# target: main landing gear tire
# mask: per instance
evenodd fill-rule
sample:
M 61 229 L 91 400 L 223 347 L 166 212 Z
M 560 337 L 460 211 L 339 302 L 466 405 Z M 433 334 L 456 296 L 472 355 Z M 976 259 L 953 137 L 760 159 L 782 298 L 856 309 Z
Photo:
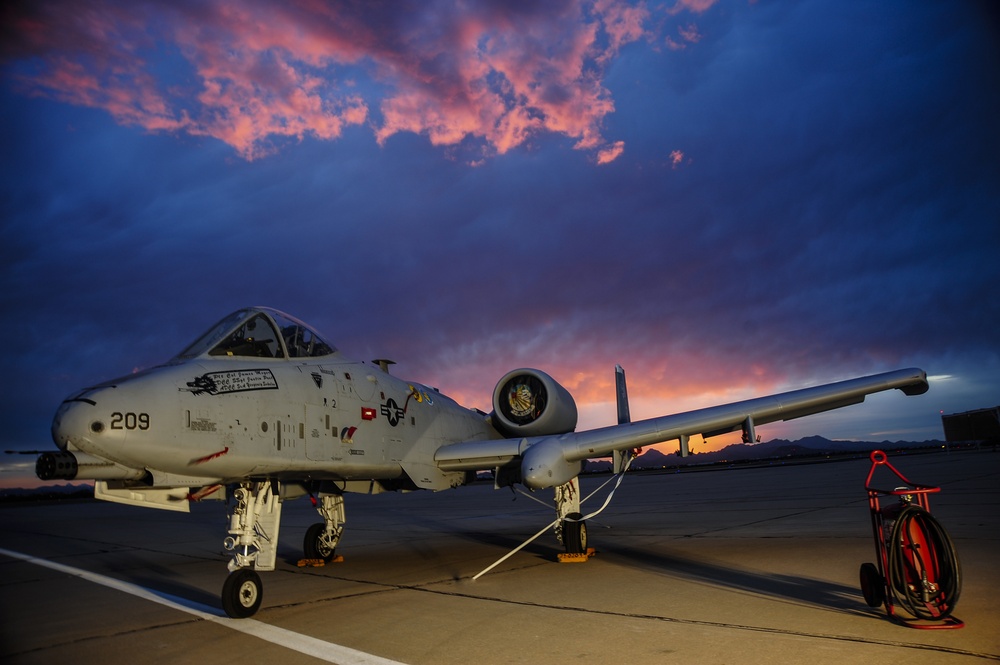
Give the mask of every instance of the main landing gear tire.
M 305 558 L 310 559 L 322 559 L 328 563 L 334 558 L 335 552 L 335 547 L 330 547 L 328 543 L 324 542 L 322 537 L 325 531 L 325 523 L 318 523 L 309 527 L 306 533 L 304 540 L 303 549 Z
M 221 597 L 223 608 L 227 615 L 233 618 L 248 618 L 257 612 L 261 604 L 263 595 L 262 583 L 258 574 L 252 569 L 243 568 L 235 571 L 228 575 L 224 584 Z
M 562 525 L 562 535 L 565 549 L 568 554 L 583 554 L 587 552 L 587 546 L 588 542 L 586 521 L 577 521 L 563 520 Z M 583 516 L 578 513 L 573 513 L 566 516 L 568 517 L 577 520 Z

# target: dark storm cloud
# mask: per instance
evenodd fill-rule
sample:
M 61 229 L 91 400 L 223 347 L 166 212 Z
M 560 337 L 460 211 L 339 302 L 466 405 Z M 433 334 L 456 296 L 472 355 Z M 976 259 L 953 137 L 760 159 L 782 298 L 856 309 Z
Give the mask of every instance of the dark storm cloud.
M 159 91 L 174 121 L 203 101 L 204 81 L 229 81 L 210 95 L 215 105 L 254 76 L 267 84 L 261 108 L 273 111 L 310 77 L 323 78 L 322 53 L 336 52 L 334 88 L 364 98 L 371 124 L 343 123 L 336 134 L 290 129 L 283 135 L 255 114 L 245 144 L 220 129 L 235 115 L 197 115 L 201 129 L 160 131 L 88 98 L 27 94 L 23 78 L 40 60 L 7 58 L 8 78 L 2 91 L 3 313 L 15 340 L 0 350 L 9 383 L 4 447 L 45 447 L 50 418 L 61 397 L 85 384 L 164 361 L 221 316 L 245 304 L 273 305 L 316 325 L 352 358 L 393 357 L 399 374 L 432 384 L 481 409 L 502 372 L 526 364 L 544 367 L 571 388 L 584 407 L 610 401 L 613 363 L 626 365 L 637 417 L 913 364 L 952 379 L 936 381 L 927 397 L 887 399 L 818 421 L 801 420 L 801 433 L 863 438 L 870 432 L 911 430 L 913 439 L 940 436 L 938 413 L 1000 404 L 996 247 L 1000 247 L 998 49 L 967 8 L 928 3 L 792 3 L 716 4 L 675 15 L 638 5 L 615 21 L 612 3 L 525 6 L 521 25 L 556 27 L 567 14 L 592 25 L 598 4 L 603 17 L 597 42 L 563 26 L 564 41 L 548 46 L 542 34 L 516 41 L 522 50 L 493 48 L 493 66 L 516 86 L 519 71 L 538 86 L 532 104 L 564 104 L 565 116 L 547 106 L 548 129 L 519 133 L 538 118 L 511 112 L 509 124 L 462 125 L 482 112 L 468 61 L 429 48 L 475 34 L 473 22 L 425 20 L 426 42 L 417 23 L 374 13 L 348 35 L 303 28 L 296 4 L 268 17 L 281 22 L 262 32 L 224 31 L 235 60 L 223 71 L 211 45 L 143 46 L 147 80 L 117 78 L 122 90 Z M 304 29 L 290 69 L 258 46 L 295 33 Z M 379 52 L 383 68 L 411 56 L 399 80 L 374 75 L 361 62 L 363 52 Z M 218 15 L 188 26 L 186 8 L 171 14 L 174 34 L 188 36 L 219 27 Z M 108 43 L 77 29 L 80 51 L 125 53 L 132 42 Z M 544 53 L 575 53 L 573 45 L 591 47 L 585 59 L 562 58 L 559 77 L 541 67 Z M 449 122 L 432 117 L 431 91 L 452 91 Z M 615 159 L 599 165 L 598 148 L 572 149 L 598 134 Z M 587 61 L 597 79 L 566 77 L 567 64 Z M 498 7 L 475 5 L 477 21 L 498 20 Z M 45 58 L 53 47 L 44 42 L 23 47 L 32 58 Z M 252 3 L 233 22 L 242 29 L 254 26 Z M 130 97 L 132 110 L 154 108 L 149 95 Z M 248 162 L 234 148 L 268 145 Z M 614 112 L 584 103 L 600 99 L 612 102 Z M 348 73 L 358 75 L 353 88 L 339 87 Z

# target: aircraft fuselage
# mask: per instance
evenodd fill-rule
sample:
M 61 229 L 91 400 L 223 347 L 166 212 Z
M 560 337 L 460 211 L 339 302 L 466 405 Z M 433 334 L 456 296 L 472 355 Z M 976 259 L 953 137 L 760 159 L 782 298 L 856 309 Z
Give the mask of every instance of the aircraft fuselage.
M 332 480 L 388 480 L 409 478 L 415 488 L 442 489 L 462 484 L 465 474 L 440 472 L 432 461 L 435 450 L 451 442 L 499 438 L 482 413 L 467 409 L 431 388 L 391 376 L 378 365 L 346 361 L 337 354 L 309 361 L 219 357 L 175 362 L 85 390 L 62 403 L 53 423 L 53 435 L 58 447 L 109 461 L 127 469 L 148 469 L 154 485 L 176 484 L 177 477 L 200 479 L 202 483 L 254 477 L 290 476 Z

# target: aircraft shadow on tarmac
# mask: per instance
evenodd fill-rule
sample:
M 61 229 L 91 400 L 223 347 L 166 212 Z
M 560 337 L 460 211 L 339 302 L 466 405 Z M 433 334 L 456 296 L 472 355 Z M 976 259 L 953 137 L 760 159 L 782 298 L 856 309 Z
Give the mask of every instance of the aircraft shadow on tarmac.
M 864 604 L 859 588 L 808 577 L 757 572 L 631 547 L 609 543 L 601 549 L 608 559 L 618 560 L 659 574 L 717 587 L 723 587 L 778 600 L 819 607 L 838 612 L 857 615 L 869 615 L 873 614 Z
M 402 557 L 438 561 L 453 560 L 467 562 L 484 558 L 484 565 L 493 562 L 486 559 L 499 557 L 522 544 L 535 530 L 544 526 L 552 517 L 543 511 L 529 512 L 487 512 L 456 517 L 444 516 L 436 507 L 398 509 L 377 513 L 377 519 L 370 522 L 350 525 L 337 552 L 355 560 L 359 557 Z M 525 548 L 522 553 L 553 561 L 562 549 L 551 530 Z M 301 547 L 297 547 L 298 528 L 294 526 L 289 528 L 291 542 L 279 544 L 279 556 L 285 563 L 294 566 L 302 556 Z M 455 539 L 472 544 L 487 546 L 491 549 L 473 552 L 456 550 L 453 545 Z M 453 570 L 455 580 L 470 576 L 469 569 Z M 385 539 L 373 539 L 371 531 L 386 533 Z M 362 538 L 351 537 L 354 531 L 366 531 Z
M 203 589 L 185 582 L 187 575 L 182 567 L 159 565 L 140 555 L 117 551 L 114 556 L 115 560 L 115 577 L 144 588 L 161 597 L 173 598 L 187 605 L 196 604 L 204 606 L 203 610 L 218 608 L 221 617 L 221 607 L 217 593 Z M 205 559 L 191 562 L 196 565 Z M 224 561 L 221 552 L 218 560 Z
M 858 587 L 802 576 L 752 571 L 684 557 L 662 551 L 636 548 L 610 538 L 601 538 L 596 547 L 602 561 L 648 571 L 654 574 L 771 598 L 779 601 L 812 606 L 846 614 L 870 616 L 874 613 L 865 605 Z M 504 529 L 484 531 L 471 528 L 466 520 L 438 519 L 420 511 L 406 512 L 407 527 L 421 532 L 418 538 L 411 533 L 390 548 L 378 547 L 367 562 L 366 572 L 385 570 L 392 558 L 426 559 L 457 580 L 471 577 L 483 567 L 521 544 L 529 534 L 523 530 L 523 520 L 518 526 L 510 525 L 515 531 Z M 561 549 L 550 531 L 523 549 L 517 556 L 554 563 Z M 290 547 L 280 553 L 287 564 L 294 565 L 302 553 Z M 454 548 L 456 538 L 485 548 Z M 452 545 L 445 547 L 437 539 L 446 536 Z M 347 547 L 340 550 L 351 558 L 349 541 Z M 352 558 L 370 556 L 357 550 Z M 545 516 L 539 515 L 539 528 L 544 525 Z M 361 577 L 372 577 L 362 572 Z M 341 577 L 335 573 L 330 577 Z
M 447 571 L 448 576 L 455 581 L 470 577 L 479 570 L 470 570 L 478 564 L 484 566 L 492 562 L 489 557 L 498 558 L 522 544 L 525 536 L 455 529 L 453 524 L 430 519 L 420 519 L 422 526 L 436 526 L 437 538 L 433 533 L 419 538 L 408 538 L 391 547 L 380 546 L 373 554 L 364 552 L 371 546 L 353 547 L 347 535 L 343 546 L 336 551 L 354 561 L 363 558 L 369 563 L 391 565 L 392 559 L 423 560 L 431 561 L 433 566 Z M 551 542 L 533 542 L 519 552 L 523 556 L 531 556 L 551 562 L 556 561 L 556 554 L 562 551 L 551 534 L 545 534 Z M 291 546 L 279 548 L 279 556 L 287 565 L 296 566 L 302 555 L 302 551 Z M 471 551 L 439 544 L 438 538 L 446 537 L 452 544 L 456 538 L 472 544 L 487 546 L 491 549 Z

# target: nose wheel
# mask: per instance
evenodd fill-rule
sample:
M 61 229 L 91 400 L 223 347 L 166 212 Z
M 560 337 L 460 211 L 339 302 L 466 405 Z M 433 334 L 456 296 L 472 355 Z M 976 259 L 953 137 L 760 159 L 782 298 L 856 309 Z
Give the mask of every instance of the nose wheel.
M 256 613 L 261 604 L 263 596 L 262 582 L 259 575 L 253 569 L 238 569 L 228 575 L 224 584 L 221 596 L 223 608 L 227 615 L 233 618 L 246 618 Z

